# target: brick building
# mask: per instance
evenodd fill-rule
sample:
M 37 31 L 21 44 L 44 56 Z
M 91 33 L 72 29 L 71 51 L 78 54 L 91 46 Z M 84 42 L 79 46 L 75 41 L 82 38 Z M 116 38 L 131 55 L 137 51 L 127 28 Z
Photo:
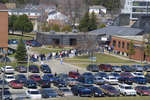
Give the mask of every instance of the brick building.
M 5 5 L 0 3 L 0 54 L 3 54 L 5 49 L 6 52 L 8 48 L 8 11 Z

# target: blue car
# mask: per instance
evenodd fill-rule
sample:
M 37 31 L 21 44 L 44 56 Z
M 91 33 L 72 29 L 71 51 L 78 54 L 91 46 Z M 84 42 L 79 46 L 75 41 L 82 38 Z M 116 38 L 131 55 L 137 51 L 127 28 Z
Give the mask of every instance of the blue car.
M 51 71 L 50 67 L 46 64 L 42 64 L 40 67 L 41 71 L 44 73 L 51 73 Z
M 33 80 L 27 80 L 24 84 L 25 87 L 30 88 L 37 88 L 37 85 L 35 81 Z
M 54 82 L 55 78 L 56 79 L 53 74 L 44 74 L 42 78 L 44 80 L 46 80 L 50 82 L 50 83 Z
M 145 78 L 141 77 L 134 77 L 133 80 L 134 83 L 141 84 L 146 84 L 147 82 L 147 80 Z
M 78 96 L 78 95 L 81 96 L 85 96 L 89 97 L 93 96 L 93 93 L 91 88 L 88 88 L 92 86 L 87 85 L 76 85 L 72 87 L 71 90 L 73 94 L 73 95 Z
M 81 75 L 78 79 L 78 81 L 84 84 L 94 84 L 94 77 L 82 76 Z
M 96 76 L 103 77 L 101 78 L 106 78 L 108 75 L 104 72 L 98 72 L 94 75 Z
M 110 75 L 114 76 L 117 80 L 118 79 L 121 77 L 119 73 L 113 72 L 108 75 Z
M 105 95 L 101 89 L 97 87 L 93 86 L 89 87 L 91 88 L 93 96 L 96 97 L 104 97 Z
M 86 72 L 82 74 L 82 76 L 89 77 L 94 77 L 94 75 L 93 74 L 89 72 Z
M 25 83 L 27 80 L 26 76 L 23 74 L 19 74 L 15 76 L 15 79 L 22 83 Z
M 34 47 L 38 47 L 42 46 L 40 43 L 34 40 L 31 42 L 31 46 Z
M 131 67 L 127 65 L 123 65 L 121 66 L 122 70 L 122 71 L 126 72 L 130 72 L 134 71 L 134 68 Z

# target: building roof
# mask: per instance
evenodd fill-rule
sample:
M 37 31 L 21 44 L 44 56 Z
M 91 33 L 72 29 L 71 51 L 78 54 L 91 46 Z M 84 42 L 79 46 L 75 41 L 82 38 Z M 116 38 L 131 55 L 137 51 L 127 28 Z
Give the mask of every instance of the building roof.
M 107 27 L 95 30 L 90 32 L 90 34 L 101 35 L 111 35 L 126 36 L 133 36 L 143 34 L 143 30 L 142 29 L 134 28 L 127 27 L 113 26 L 109 26 Z
M 94 5 L 89 7 L 91 9 L 107 9 L 103 6 L 99 5 L 100 6 Z
M 117 37 L 130 40 L 137 41 L 142 41 L 140 42 L 144 41 L 144 40 L 143 36 L 139 35 L 141 36 L 116 36 L 116 35 L 113 37 Z
M 0 10 L 7 10 L 7 8 L 4 4 L 0 3 Z
M 39 13 L 41 12 L 36 9 L 10 9 L 9 12 L 22 12 L 22 13 L 26 12 Z

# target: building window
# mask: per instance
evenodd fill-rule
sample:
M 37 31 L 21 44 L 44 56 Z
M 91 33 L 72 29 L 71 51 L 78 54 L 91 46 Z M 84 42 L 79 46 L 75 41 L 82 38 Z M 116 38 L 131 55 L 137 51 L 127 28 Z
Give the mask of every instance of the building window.
M 120 48 L 120 40 L 118 43 L 118 48 Z
M 129 43 L 127 43 L 127 49 L 129 49 Z
M 116 44 L 116 40 L 113 40 L 113 45 L 115 48 Z
M 126 43 L 122 42 L 122 48 L 124 48 L 125 44 Z

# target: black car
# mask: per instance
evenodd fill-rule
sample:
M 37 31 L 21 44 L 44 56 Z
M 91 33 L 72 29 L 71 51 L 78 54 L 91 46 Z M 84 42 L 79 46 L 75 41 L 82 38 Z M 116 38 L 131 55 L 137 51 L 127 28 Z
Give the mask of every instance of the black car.
M 96 97 L 104 97 L 105 95 L 101 89 L 97 87 L 93 86 L 89 87 L 91 88 L 93 96 Z
M 29 68 L 29 72 L 35 73 L 39 73 L 39 69 L 38 66 L 34 65 L 30 65 Z
M 51 71 L 50 67 L 46 64 L 42 64 L 40 67 L 41 71 L 44 73 L 51 73 Z
M 93 96 L 93 92 L 91 88 L 90 89 L 91 85 L 90 86 L 88 85 L 82 85 L 78 84 L 80 85 L 76 85 L 71 88 L 71 90 L 73 94 L 73 95 L 78 96 L 78 95 L 81 96 L 85 96 L 89 97 Z
M 31 80 L 27 80 L 24 84 L 25 87 L 30 88 L 37 88 L 37 85 L 35 81 Z
M 17 74 L 15 77 L 15 79 L 22 83 L 25 83 L 27 80 L 26 76 L 23 74 Z
M 58 79 L 54 81 L 54 86 L 59 87 L 66 87 L 67 85 L 66 81 L 63 80 L 59 78 Z
M 118 80 L 119 83 L 124 83 L 130 85 L 134 84 L 133 83 L 133 79 L 132 78 L 124 77 L 120 77 Z
M 13 100 L 12 97 L 12 96 L 9 90 L 8 89 L 4 89 L 3 93 L 4 93 L 2 98 L 2 90 L 0 90 L 0 100 Z
M 27 71 L 27 67 L 23 66 L 16 66 L 15 70 L 21 73 L 26 73 Z
M 141 77 L 134 77 L 133 80 L 134 83 L 141 84 L 146 84 L 147 82 L 147 80 L 145 78 Z
M 145 76 L 146 79 L 149 84 L 150 82 L 150 73 L 147 73 Z
M 50 82 L 45 80 L 41 80 L 37 82 L 37 85 L 43 88 L 50 88 L 51 86 Z
M 133 72 L 134 70 L 135 69 L 127 65 L 123 65 L 121 66 L 122 70 L 122 71 L 127 72 Z
M 40 92 L 42 96 L 42 98 L 52 98 L 55 97 L 53 98 L 58 97 L 58 93 L 56 92 L 57 91 L 52 88 L 44 88 L 40 90 Z
M 89 64 L 87 67 L 87 69 L 88 71 L 97 72 L 99 71 L 99 67 L 95 64 Z

